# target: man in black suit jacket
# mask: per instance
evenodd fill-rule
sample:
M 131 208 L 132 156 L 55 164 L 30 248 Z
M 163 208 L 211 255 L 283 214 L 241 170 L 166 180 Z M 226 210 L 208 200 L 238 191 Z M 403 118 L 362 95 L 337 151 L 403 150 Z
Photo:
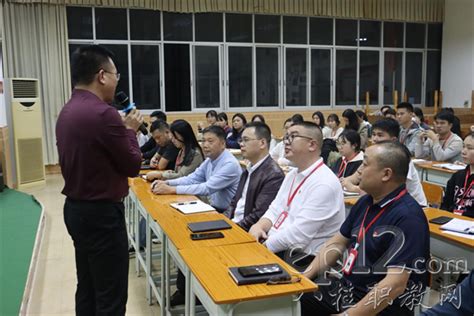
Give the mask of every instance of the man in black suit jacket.
M 242 134 L 240 144 L 243 157 L 250 161 L 250 164 L 242 174 L 236 194 L 232 200 L 228 210 L 224 214 L 231 219 L 244 229 L 248 231 L 252 225 L 256 223 L 265 212 L 275 197 L 285 177 L 284 173 L 275 161 L 269 156 L 269 147 L 271 139 L 271 133 L 270 129 L 266 124 L 259 122 L 255 122 L 247 124 Z

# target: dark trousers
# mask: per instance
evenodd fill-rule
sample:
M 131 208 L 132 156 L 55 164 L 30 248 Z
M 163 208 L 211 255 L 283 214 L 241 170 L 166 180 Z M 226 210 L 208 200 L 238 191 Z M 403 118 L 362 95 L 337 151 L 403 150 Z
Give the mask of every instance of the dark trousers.
M 128 285 L 128 272 L 129 268 L 128 245 L 124 214 L 124 206 L 122 202 L 88 201 L 78 201 L 67 198 L 64 207 L 64 218 L 67 229 L 74 242 L 78 283 L 75 297 L 76 303 L 76 315 L 125 315 Z

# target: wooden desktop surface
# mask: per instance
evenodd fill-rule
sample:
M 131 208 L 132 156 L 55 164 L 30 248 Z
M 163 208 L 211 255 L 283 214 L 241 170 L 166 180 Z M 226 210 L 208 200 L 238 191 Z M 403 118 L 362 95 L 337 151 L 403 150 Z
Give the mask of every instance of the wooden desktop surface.
M 346 206 L 350 206 L 351 207 L 355 205 L 358 200 L 361 196 L 354 196 L 356 197 L 352 196 L 354 197 L 346 197 L 344 198 L 344 202 Z
M 431 234 L 450 241 L 460 244 L 464 246 L 472 248 L 474 252 L 474 240 L 466 238 L 458 237 L 444 232 L 440 229 L 440 225 L 429 223 L 430 232 Z M 424 210 L 428 221 L 432 219 L 440 216 L 444 216 L 461 219 L 474 221 L 474 219 L 464 216 L 457 215 L 451 212 L 433 208 L 425 208 Z
M 416 162 L 415 165 L 420 168 L 430 170 L 434 170 L 450 174 L 453 174 L 457 172 L 458 171 L 437 167 L 432 166 L 435 164 L 447 163 L 446 162 L 430 161 L 425 161 L 423 162 Z
M 255 242 L 253 243 L 228 245 L 224 246 L 201 248 L 188 249 L 180 250 L 180 254 L 194 275 L 216 304 L 228 304 L 235 303 L 246 300 L 251 300 L 275 297 L 316 291 L 317 285 L 312 282 L 308 279 L 303 277 L 300 282 L 292 284 L 272 285 L 260 284 L 244 285 L 238 286 L 233 280 L 228 271 L 228 267 L 233 267 L 262 264 L 277 263 L 283 267 L 292 275 L 301 275 L 282 260 L 272 253 L 261 244 Z

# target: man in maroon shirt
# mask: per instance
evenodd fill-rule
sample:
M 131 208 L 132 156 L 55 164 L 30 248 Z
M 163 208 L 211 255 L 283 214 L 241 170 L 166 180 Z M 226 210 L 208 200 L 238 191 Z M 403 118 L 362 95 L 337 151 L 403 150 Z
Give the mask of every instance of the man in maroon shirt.
M 57 144 L 61 169 L 65 182 L 65 186 L 62 192 L 67 197 L 64 208 L 64 218 L 67 229 L 74 242 L 77 274 L 76 315 L 125 315 L 128 285 L 128 243 L 125 225 L 123 199 L 128 193 L 127 177 L 136 176 L 140 170 L 141 154 L 135 135 L 143 120 L 138 111 L 134 110 L 122 120 L 116 109 L 111 106 L 120 75 L 114 65 L 112 53 L 100 46 L 93 45 L 80 48 L 74 52 L 71 63 L 72 78 L 75 86 L 71 98 L 62 109 L 56 125 Z

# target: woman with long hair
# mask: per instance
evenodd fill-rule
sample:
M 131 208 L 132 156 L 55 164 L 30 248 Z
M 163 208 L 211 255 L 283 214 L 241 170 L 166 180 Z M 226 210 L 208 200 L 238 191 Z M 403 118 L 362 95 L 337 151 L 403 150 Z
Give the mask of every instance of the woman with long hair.
M 351 129 L 359 133 L 361 140 L 361 149 L 363 149 L 364 150 L 367 146 L 369 134 L 368 136 L 368 128 L 365 124 L 360 124 L 359 121 L 357 114 L 351 109 L 347 109 L 343 112 L 342 116 L 345 122 L 345 129 Z
M 327 136 L 331 131 L 329 127 L 327 126 L 325 120 L 324 115 L 321 111 L 317 111 L 312 114 L 312 116 L 313 122 L 318 126 L 320 127 L 323 137 L 323 138 L 327 138 Z
M 228 135 L 226 141 L 226 147 L 229 148 L 236 149 L 240 149 L 240 145 L 239 143 L 244 127 L 247 123 L 246 117 L 241 113 L 236 113 L 232 118 L 232 130 Z
M 323 134 L 323 137 L 331 139 L 336 140 L 342 132 L 343 132 L 344 128 L 340 127 L 340 121 L 338 115 L 334 113 L 333 113 L 328 116 L 327 121 L 327 125 L 329 128 L 329 133 L 326 135 Z
M 147 174 L 147 180 L 151 181 L 157 179 L 173 179 L 185 176 L 191 173 L 201 164 L 204 159 L 204 156 L 190 124 L 184 120 L 180 119 L 173 122 L 170 127 L 171 136 L 171 140 L 175 146 L 180 150 L 176 159 L 175 170 L 157 171 L 152 171 Z

